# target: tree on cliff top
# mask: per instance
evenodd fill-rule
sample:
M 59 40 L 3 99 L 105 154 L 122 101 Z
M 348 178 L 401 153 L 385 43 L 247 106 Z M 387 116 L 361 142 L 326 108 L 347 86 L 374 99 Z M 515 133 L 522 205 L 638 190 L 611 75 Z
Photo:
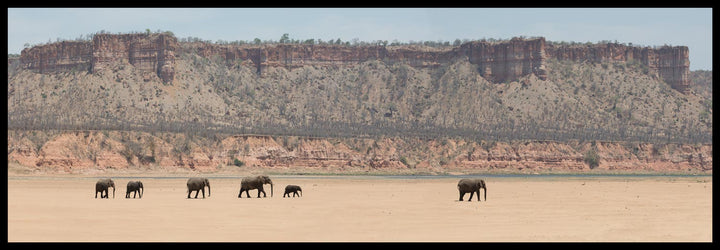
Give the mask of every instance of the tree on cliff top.
M 288 33 L 284 33 L 281 37 L 279 43 L 288 43 L 290 40 L 289 35 Z

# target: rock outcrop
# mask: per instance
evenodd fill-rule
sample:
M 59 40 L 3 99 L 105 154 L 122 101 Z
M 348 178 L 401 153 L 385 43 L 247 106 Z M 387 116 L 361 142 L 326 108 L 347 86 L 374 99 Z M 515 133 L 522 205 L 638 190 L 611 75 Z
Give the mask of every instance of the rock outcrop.
M 497 42 L 475 41 L 452 47 L 434 48 L 423 46 L 356 46 L 325 44 L 295 44 L 227 45 L 204 43 L 189 43 L 179 44 L 173 35 L 165 33 L 151 34 L 99 34 L 94 36 L 92 42 L 60 42 L 26 49 L 21 52 L 21 61 L 24 68 L 46 73 L 78 69 L 100 72 L 112 63 L 127 62 L 143 72 L 154 72 L 165 84 L 174 80 L 175 53 L 196 53 L 207 58 L 220 58 L 229 65 L 246 64 L 255 68 L 261 76 L 264 68 L 270 67 L 337 66 L 352 64 L 372 60 L 379 60 L 389 63 L 404 63 L 414 67 L 434 67 L 451 63 L 457 60 L 467 60 L 478 66 L 478 70 L 483 77 L 492 82 L 499 83 L 514 81 L 526 75 L 533 74 L 543 81 L 548 77 L 545 62 L 548 58 L 598 63 L 605 62 L 636 62 L 648 67 L 648 74 L 660 77 L 676 90 L 686 93 L 689 89 L 689 52 L 686 46 L 665 46 L 658 49 L 610 43 L 585 45 L 554 45 L 546 42 L 544 38 L 514 38 L 508 41 Z
M 34 70 L 40 73 L 48 73 L 75 70 L 83 70 L 95 73 L 103 70 L 113 63 L 129 63 L 142 72 L 154 72 L 165 82 L 171 82 L 174 78 L 174 63 L 175 57 L 174 52 L 177 47 L 177 42 L 174 36 L 167 34 L 123 34 L 119 35 L 107 34 L 96 34 L 91 42 L 75 41 L 66 41 L 28 48 L 23 50 L 20 58 L 23 68 Z
M 507 42 L 499 43 L 475 42 L 466 43 L 461 46 L 462 54 L 467 55 L 471 63 L 477 64 L 481 75 L 493 82 L 507 82 L 516 80 L 522 76 L 531 74 L 535 74 L 539 79 L 546 80 L 547 74 L 544 64 L 545 56 L 545 38 L 527 39 L 514 38 Z
M 21 53 L 20 60 L 23 68 L 34 70 L 40 73 L 48 73 L 68 71 L 75 69 L 80 69 L 88 72 L 92 67 L 92 62 L 93 48 L 92 44 L 87 42 L 63 41 L 64 42 L 54 43 L 24 49 Z
M 662 77 L 671 87 L 681 92 L 686 93 L 689 91 L 690 81 L 688 77 L 689 73 L 689 49 L 685 46 L 664 46 L 657 49 L 646 47 L 636 47 L 613 43 L 608 43 L 604 44 L 572 45 L 565 45 L 561 46 L 548 44 L 545 49 L 547 57 L 559 60 L 571 60 L 580 62 L 603 63 L 634 62 L 648 67 L 648 74 L 658 77 Z

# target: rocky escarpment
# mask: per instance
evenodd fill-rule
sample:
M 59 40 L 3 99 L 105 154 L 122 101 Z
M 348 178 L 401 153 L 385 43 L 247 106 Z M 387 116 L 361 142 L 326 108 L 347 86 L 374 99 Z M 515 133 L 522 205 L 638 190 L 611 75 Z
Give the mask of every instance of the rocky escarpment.
M 95 73 L 101 71 L 114 62 L 126 62 L 146 72 L 155 72 L 165 84 L 174 80 L 175 54 L 180 53 L 196 53 L 208 58 L 222 58 L 228 65 L 251 64 L 260 75 L 266 67 L 287 67 L 345 65 L 374 60 L 379 60 L 389 63 L 401 62 L 414 67 L 435 67 L 448 64 L 458 60 L 466 60 L 476 65 L 481 75 L 489 81 L 497 83 L 514 81 L 531 73 L 544 80 L 548 77 L 545 62 L 549 58 L 590 62 L 626 62 L 635 61 L 648 67 L 648 74 L 661 77 L 676 90 L 686 93 L 689 88 L 689 71 L 688 48 L 684 46 L 654 48 L 629 46 L 620 44 L 554 45 L 546 42 L 544 38 L 516 38 L 500 42 L 475 41 L 452 47 L 434 48 L 422 46 L 356 46 L 321 44 L 275 44 L 253 45 L 225 45 L 205 43 L 191 43 L 179 44 L 173 35 L 165 33 L 153 34 L 99 34 L 94 36 L 92 42 L 59 42 L 22 50 L 21 59 L 24 68 L 46 73 L 76 69 L 85 69 Z
M 271 171 L 295 173 L 358 173 L 362 172 L 443 174 L 453 172 L 476 173 L 657 173 L 712 174 L 712 145 L 661 144 L 622 142 L 580 142 L 524 141 L 510 142 L 453 140 L 449 139 L 427 140 L 408 138 L 317 138 L 286 136 L 233 135 L 203 137 L 172 133 L 154 133 L 111 131 L 83 131 L 65 132 L 31 131 L 8 131 L 8 163 L 18 164 L 30 172 L 84 173 L 109 170 L 130 171 L 184 171 L 221 172 L 229 169 L 240 171 L 258 168 Z
M 76 41 L 66 41 L 58 43 L 53 43 L 22 50 L 20 58 L 23 68 L 34 70 L 40 73 L 48 73 L 75 70 L 84 70 L 95 73 L 103 70 L 113 63 L 129 63 L 141 71 L 156 73 L 164 83 L 171 82 L 174 78 L 175 57 L 174 52 L 177 47 L 177 41 L 174 36 L 167 34 L 124 34 L 120 35 L 106 34 L 96 34 L 90 42 Z
M 688 77 L 689 73 L 689 49 L 685 46 L 664 46 L 657 49 L 646 47 L 636 47 L 613 43 L 605 44 L 571 45 L 560 46 L 548 44 L 545 49 L 545 54 L 550 58 L 554 58 L 558 60 L 570 60 L 582 62 L 601 63 L 635 62 L 645 66 L 648 74 L 656 77 L 660 77 L 673 88 L 681 92 L 685 93 L 689 92 L 690 82 Z

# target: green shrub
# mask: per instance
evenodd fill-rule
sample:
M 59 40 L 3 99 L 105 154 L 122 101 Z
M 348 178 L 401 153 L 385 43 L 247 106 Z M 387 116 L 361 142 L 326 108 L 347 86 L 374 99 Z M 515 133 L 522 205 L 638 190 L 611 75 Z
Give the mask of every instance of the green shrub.
M 586 152 L 584 156 L 584 162 L 588 164 L 589 165 L 591 169 L 593 169 L 598 166 L 599 166 L 599 157 L 596 151 L 594 150 L 590 150 Z
M 409 166 L 408 162 L 406 158 L 407 157 L 402 156 L 404 157 L 400 157 L 400 159 L 399 159 L 401 163 L 407 166 Z
M 242 161 L 236 158 L 233 159 L 233 164 L 238 167 L 241 167 L 245 165 L 246 164 Z

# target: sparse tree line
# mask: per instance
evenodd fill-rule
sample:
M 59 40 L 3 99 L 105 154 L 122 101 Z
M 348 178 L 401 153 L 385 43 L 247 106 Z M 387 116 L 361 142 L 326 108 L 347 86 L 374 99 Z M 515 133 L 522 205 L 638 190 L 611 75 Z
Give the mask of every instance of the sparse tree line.
M 178 38 L 178 42 L 197 43 L 204 43 L 226 45 L 239 45 L 252 44 L 256 45 L 269 44 L 305 44 L 328 45 L 361 46 L 394 46 L 421 45 L 431 47 L 455 47 L 467 42 L 474 41 L 496 43 L 509 41 L 511 39 L 493 38 L 482 38 L 475 40 L 464 38 L 451 41 L 445 41 L 441 39 L 436 41 L 410 40 L 406 42 L 399 41 L 395 39 L 391 41 L 385 40 L 362 41 L 358 38 L 354 38 L 344 41 L 340 38 L 330 38 L 326 39 L 316 38 L 301 39 L 291 38 L 289 33 L 284 33 L 278 40 L 254 38 L 253 40 L 239 40 L 229 41 L 221 39 L 214 41 L 191 36 Z M 141 31 L 119 32 L 115 33 L 103 30 L 97 32 L 80 35 L 74 39 L 55 38 L 55 43 L 66 41 L 87 42 L 92 40 L 95 35 L 102 34 L 166 34 L 175 36 L 173 32 L 159 30 L 153 31 L 148 29 Z M 548 41 L 548 43 L 558 46 L 569 46 L 592 45 L 592 42 L 558 41 Z M 620 43 L 616 40 L 612 41 L 608 40 L 601 40 L 594 44 L 621 44 L 627 46 L 643 47 L 636 44 L 630 43 Z M 53 39 L 48 39 L 47 43 L 41 43 L 35 44 L 25 43 L 23 48 L 29 48 L 53 43 Z M 533 39 L 538 37 L 533 37 L 519 36 L 520 39 Z M 663 46 L 671 46 L 666 44 Z M 657 49 L 657 46 L 652 47 Z
M 19 130 L 68 130 L 72 131 L 95 130 L 156 132 L 167 132 L 206 136 L 217 134 L 249 134 L 330 138 L 368 138 L 381 136 L 431 139 L 460 138 L 477 141 L 485 140 L 504 141 L 532 140 L 541 141 L 569 141 L 573 140 L 588 141 L 639 141 L 653 143 L 712 143 L 712 135 L 699 130 L 687 129 L 676 131 L 628 126 L 622 126 L 610 129 L 602 127 L 572 128 L 561 128 L 546 127 L 536 124 L 515 124 L 499 123 L 477 124 L 475 129 L 442 127 L 426 123 L 380 120 L 369 124 L 337 122 L 318 120 L 306 125 L 285 126 L 270 122 L 259 123 L 254 126 L 235 126 L 204 121 L 170 121 L 158 119 L 152 122 L 133 122 L 110 118 L 91 118 L 82 122 L 76 122 L 72 119 L 62 119 L 61 115 L 53 114 L 25 117 L 13 114 L 8 114 L 14 119 L 8 119 L 8 129 Z

